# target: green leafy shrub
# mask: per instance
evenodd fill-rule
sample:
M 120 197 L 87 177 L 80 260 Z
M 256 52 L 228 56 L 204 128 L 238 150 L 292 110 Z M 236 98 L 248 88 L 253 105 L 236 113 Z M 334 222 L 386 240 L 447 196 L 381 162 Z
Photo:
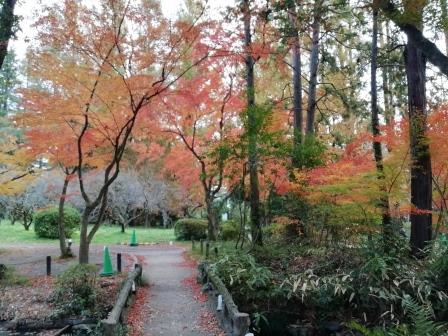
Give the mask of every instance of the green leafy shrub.
M 102 303 L 101 289 L 98 282 L 98 277 L 96 273 L 97 267 L 93 265 L 76 264 L 70 267 L 57 278 L 55 289 L 52 295 L 51 300 L 54 304 L 56 308 L 56 314 L 60 317 L 81 316 L 103 317 L 107 309 Z
M 236 240 L 238 237 L 240 230 L 239 225 L 240 224 L 235 221 L 231 220 L 228 220 L 221 223 L 221 239 L 226 241 L 229 240 Z
M 293 157 L 298 167 L 314 168 L 320 166 L 324 164 L 325 152 L 327 148 L 324 143 L 320 141 L 317 137 L 313 136 L 306 135 L 303 142 L 298 145 L 292 147 L 292 151 Z
M 431 248 L 431 254 L 429 260 L 429 267 L 430 277 L 433 282 L 437 285 L 440 290 L 448 291 L 448 242 L 444 239 L 440 239 L 435 242 Z
M 212 265 L 213 271 L 217 273 L 238 301 L 244 301 L 248 299 L 266 299 L 271 295 L 273 275 L 271 271 L 266 267 L 258 264 L 252 255 L 244 253 L 245 254 L 230 254 L 225 256 Z
M 394 327 L 382 328 L 378 327 L 373 329 L 370 329 L 354 321 L 348 324 L 348 327 L 359 332 L 364 336 L 448 336 L 447 326 L 446 324 L 438 323 L 433 320 L 434 313 L 431 306 L 418 304 L 418 302 L 406 295 L 403 299 L 402 304 L 407 316 L 407 322 Z
M 422 307 L 430 307 L 448 300 L 448 295 L 427 278 L 421 268 L 422 264 L 403 256 L 403 251 L 398 248 L 391 249 L 391 252 L 378 251 L 374 246 L 380 246 L 377 239 L 373 239 L 362 249 L 347 250 L 346 258 L 357 261 L 350 266 L 342 265 L 338 267 L 334 265 L 319 267 L 315 265 L 292 275 L 287 275 L 281 286 L 282 292 L 288 299 L 292 299 L 301 304 L 307 309 L 314 311 L 326 318 L 345 318 L 337 313 L 350 311 L 351 316 L 359 318 L 366 322 L 382 325 L 398 325 L 407 321 L 407 307 L 405 303 L 413 300 Z
M 55 239 L 59 238 L 58 225 L 59 211 L 57 207 L 53 207 L 40 211 L 34 215 L 34 229 L 38 237 L 44 238 Z M 76 229 L 79 225 L 81 220 L 81 216 L 77 210 L 73 208 L 69 207 L 64 207 L 64 222 L 65 234 L 67 238 L 70 238 Z
M 197 240 L 201 239 L 206 238 L 207 234 L 208 223 L 207 220 L 194 218 L 184 218 L 178 220 L 174 226 L 174 230 L 175 236 L 177 240 L 189 240 L 193 239 Z

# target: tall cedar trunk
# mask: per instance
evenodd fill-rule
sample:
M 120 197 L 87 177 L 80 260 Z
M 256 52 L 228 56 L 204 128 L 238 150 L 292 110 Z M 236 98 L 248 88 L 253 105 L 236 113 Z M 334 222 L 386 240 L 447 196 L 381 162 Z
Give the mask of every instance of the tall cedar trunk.
M 310 135 L 314 134 L 314 126 L 316 106 L 316 99 L 317 77 L 319 62 L 319 47 L 320 25 L 320 10 L 320 0 L 315 2 L 314 17 L 312 25 L 312 47 L 310 59 L 310 76 L 308 94 L 307 120 L 306 127 L 306 134 Z
M 16 4 L 17 0 L 4 0 L 0 17 L 0 69 L 2 68 L 4 60 L 7 54 L 7 52 L 9 41 L 13 34 L 12 29 L 14 25 L 14 8 Z
M 389 243 L 393 236 L 391 225 L 391 219 L 390 215 L 389 202 L 386 192 L 384 182 L 385 177 L 384 173 L 383 158 L 381 143 L 378 139 L 380 135 L 380 130 L 378 105 L 377 82 L 377 77 L 378 39 L 378 11 L 374 9 L 372 18 L 373 24 L 372 34 L 371 57 L 371 119 L 373 139 L 373 148 L 376 165 L 377 175 L 379 180 L 381 195 L 379 199 L 379 205 L 381 208 L 382 213 L 383 235 L 386 249 L 390 245 Z
M 426 71 L 426 58 L 421 50 L 418 48 L 413 39 L 408 37 L 405 53 L 405 61 L 408 85 L 408 101 L 410 128 L 410 149 L 412 162 L 411 167 L 411 202 L 414 208 L 411 214 L 411 237 L 410 242 L 413 255 L 420 256 L 422 250 L 432 238 L 432 180 L 431 163 L 428 139 L 426 138 L 427 120 L 425 91 Z
M 64 223 L 64 208 L 67 191 L 70 180 L 70 176 L 66 174 L 65 177 L 63 187 L 60 198 L 59 203 L 58 226 L 59 238 L 60 252 L 61 257 L 66 257 L 68 256 L 68 252 L 67 250 Z
M 293 121 L 294 141 L 294 145 L 296 149 L 302 141 L 302 126 L 303 122 L 302 99 L 301 60 L 301 52 L 300 39 L 295 7 L 294 5 L 289 14 L 288 12 L 292 35 L 292 57 L 293 79 Z M 299 163 L 294 160 L 293 159 L 293 164 L 296 168 Z
M 249 137 L 248 155 L 249 164 L 250 186 L 251 223 L 253 242 L 258 245 L 262 245 L 262 236 L 260 216 L 260 209 L 258 171 L 257 135 L 256 132 L 250 132 Z M 250 125 L 254 125 L 256 119 L 254 113 L 256 113 L 255 106 L 254 68 L 254 60 L 251 54 L 251 29 L 250 27 L 251 17 L 249 4 L 250 0 L 243 0 L 244 27 L 245 37 L 245 46 L 247 54 L 245 59 L 247 74 L 247 92 L 248 114 L 248 122 Z
M 390 125 L 394 120 L 394 116 L 395 112 L 393 107 L 392 94 L 390 87 L 390 79 L 389 68 L 386 64 L 382 68 L 383 95 L 384 107 L 384 114 L 385 120 L 387 125 Z M 385 34 L 381 33 L 380 44 L 381 48 L 384 49 L 389 46 L 389 23 L 385 21 Z
M 445 45 L 445 53 L 448 54 L 448 16 L 447 1 L 445 0 L 441 0 L 440 5 L 441 5 L 442 23 L 444 33 Z

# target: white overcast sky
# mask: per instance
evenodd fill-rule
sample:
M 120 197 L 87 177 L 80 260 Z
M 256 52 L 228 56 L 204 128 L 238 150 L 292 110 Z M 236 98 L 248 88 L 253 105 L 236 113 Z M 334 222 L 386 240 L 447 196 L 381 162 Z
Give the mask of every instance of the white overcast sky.
M 41 6 L 51 4 L 62 0 L 19 0 L 15 12 L 18 15 L 22 17 L 20 24 L 21 31 L 17 35 L 17 39 L 12 41 L 10 45 L 16 52 L 18 58 L 24 58 L 28 42 L 33 39 L 34 33 L 31 25 L 39 14 Z M 167 17 L 174 18 L 184 2 L 183 0 L 161 0 L 161 3 L 163 12 Z M 232 0 L 209 0 L 208 2 L 212 10 L 219 10 L 235 2 Z M 83 0 L 90 3 L 98 2 L 95 0 Z

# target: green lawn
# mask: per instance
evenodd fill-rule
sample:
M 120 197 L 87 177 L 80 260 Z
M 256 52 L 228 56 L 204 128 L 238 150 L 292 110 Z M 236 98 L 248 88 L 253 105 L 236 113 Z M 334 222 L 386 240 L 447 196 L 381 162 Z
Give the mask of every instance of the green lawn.
M 14 225 L 10 225 L 10 222 L 4 220 L 0 222 L 0 243 L 19 243 L 23 242 L 36 243 L 52 243 L 57 244 L 58 240 L 54 240 L 38 238 L 35 233 L 32 225 L 29 231 L 25 231 L 24 227 L 19 222 Z M 130 241 L 132 229 L 128 229 L 126 233 L 120 233 L 120 226 L 112 226 L 104 225 L 100 227 L 93 240 L 92 244 L 118 244 Z M 139 243 L 145 243 L 166 242 L 175 240 L 173 229 L 147 228 L 136 228 L 137 239 Z M 76 232 L 72 238 L 75 243 L 79 242 L 79 232 Z

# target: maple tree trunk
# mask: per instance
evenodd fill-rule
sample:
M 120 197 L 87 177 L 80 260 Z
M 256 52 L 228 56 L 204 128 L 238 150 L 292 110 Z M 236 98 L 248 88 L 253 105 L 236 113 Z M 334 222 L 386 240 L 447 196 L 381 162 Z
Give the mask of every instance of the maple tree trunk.
M 68 175 L 66 175 L 64 181 L 63 187 L 60 198 L 59 202 L 58 225 L 59 241 L 61 257 L 68 257 L 69 255 L 67 248 L 66 241 L 64 223 L 64 208 L 67 191 L 70 180 Z
M 426 73 L 426 57 L 412 38 L 408 38 L 405 53 L 405 61 L 408 85 L 408 108 L 410 127 L 411 176 L 411 203 L 413 207 L 411 214 L 411 236 L 410 240 L 412 253 L 416 256 L 422 256 L 421 252 L 432 238 L 432 180 L 431 163 L 429 147 L 429 143 L 426 136 L 427 120 L 425 89 Z
M 79 263 L 82 264 L 88 264 L 89 262 L 89 243 L 87 235 L 88 235 L 88 222 L 90 214 L 93 210 L 89 208 L 91 207 L 86 207 L 84 210 L 82 218 L 80 234 L 79 256 Z
M 215 212 L 213 208 L 213 201 L 208 197 L 207 196 L 205 200 L 206 202 L 207 213 L 208 227 L 208 240 L 215 241 L 217 237 L 217 225 L 216 216 Z
M 377 69 L 378 47 L 378 11 L 374 10 L 372 19 L 373 25 L 372 34 L 371 57 L 371 123 L 373 138 L 373 145 L 374 157 L 376 165 L 377 174 L 380 186 L 380 190 L 381 194 L 379 200 L 379 205 L 381 208 L 382 215 L 383 235 L 386 249 L 390 245 L 389 243 L 393 236 L 393 231 L 391 225 L 389 202 L 384 182 L 385 179 L 383 161 L 382 145 L 378 138 L 381 135 L 380 130 L 378 105 L 377 84 Z
M 306 135 L 314 135 L 314 126 L 316 106 L 316 97 L 317 79 L 317 75 L 319 63 L 319 47 L 320 25 L 320 1 L 316 1 L 314 11 L 314 19 L 312 25 L 312 47 L 310 59 L 310 74 L 308 94 L 307 120 L 306 129 Z
M 13 28 L 15 19 L 14 14 L 14 8 L 16 4 L 17 0 L 4 0 L 0 16 L 0 69 L 2 68 L 4 60 L 7 54 L 7 52 L 9 41 L 13 34 L 12 29 Z
M 257 132 L 250 132 L 249 137 L 249 145 L 248 151 L 250 186 L 251 223 L 253 244 L 262 245 L 262 236 L 260 216 L 260 203 L 258 173 Z M 250 52 L 251 44 L 251 37 L 250 24 L 251 18 L 249 4 L 249 0 L 243 0 L 245 43 L 247 54 L 245 61 L 247 73 L 247 91 L 248 113 L 248 124 L 255 125 L 255 117 L 254 113 L 256 113 L 255 106 L 254 65 L 254 61 Z
M 293 120 L 294 142 L 294 146 L 297 153 L 297 148 L 302 141 L 302 130 L 303 118 L 302 101 L 301 56 L 301 52 L 300 39 L 299 32 L 297 26 L 297 19 L 293 13 L 289 13 L 289 20 L 292 27 L 293 38 L 292 39 L 292 57 L 293 79 Z M 297 159 L 294 159 L 293 164 L 296 168 L 298 165 Z M 292 8 L 295 9 L 295 4 Z

